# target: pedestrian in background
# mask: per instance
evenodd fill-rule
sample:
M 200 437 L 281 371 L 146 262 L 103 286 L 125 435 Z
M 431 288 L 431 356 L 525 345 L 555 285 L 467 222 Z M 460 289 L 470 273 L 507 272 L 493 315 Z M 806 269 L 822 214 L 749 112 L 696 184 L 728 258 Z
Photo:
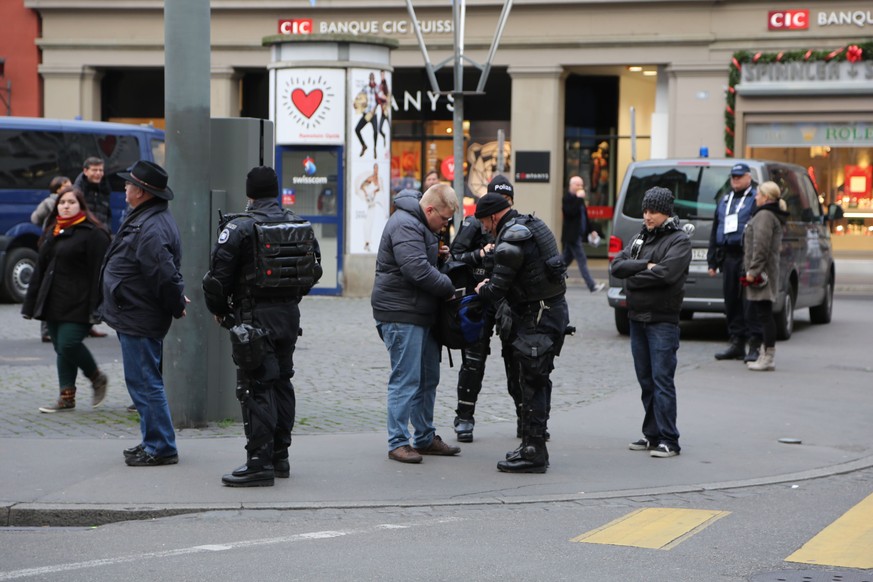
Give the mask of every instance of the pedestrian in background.
M 588 271 L 587 260 L 583 245 L 587 240 L 593 229 L 589 220 L 585 201 L 586 195 L 582 178 L 578 176 L 572 176 L 569 181 L 568 191 L 564 195 L 562 201 L 563 226 L 562 230 L 563 260 L 568 268 L 575 258 L 580 274 L 591 293 L 599 292 L 605 287 L 605 283 L 596 283 Z
M 748 369 L 754 371 L 770 371 L 775 369 L 775 353 L 776 325 L 773 313 L 773 304 L 776 299 L 780 279 L 779 260 L 784 225 L 787 221 L 788 215 L 786 202 L 781 199 L 779 186 L 770 180 L 759 185 L 755 198 L 755 208 L 751 218 L 743 233 L 744 261 L 745 269 L 743 286 L 746 299 L 753 305 L 762 328 L 763 342 L 763 350 L 756 361 L 747 363 Z
M 296 411 L 296 397 L 291 379 L 294 374 L 293 357 L 300 324 L 299 302 L 318 281 L 322 274 L 320 251 L 311 224 L 278 204 L 279 188 L 277 176 L 273 168 L 262 166 L 251 169 L 246 180 L 247 209 L 242 214 L 227 216 L 211 254 L 210 271 L 202 278 L 206 306 L 219 323 L 230 329 L 235 361 L 238 367 L 236 394 L 241 406 L 246 438 L 246 463 L 222 477 L 222 483 L 232 487 L 273 486 L 275 477 L 286 478 L 290 476 L 289 450 Z M 250 342 L 236 341 L 243 334 L 248 334 Z
M 104 401 L 107 388 L 107 377 L 99 368 L 93 356 L 83 342 L 90 328 L 99 297 L 98 283 L 101 265 L 109 243 L 109 235 L 102 224 L 89 210 L 81 191 L 70 187 L 61 192 L 47 222 L 37 264 L 32 276 L 22 308 L 22 314 L 26 319 L 35 318 L 45 322 L 55 351 L 60 394 L 55 403 L 39 408 L 40 412 L 51 413 L 74 410 L 75 406 L 76 380 L 79 368 L 91 380 L 93 391 L 92 406 L 96 408 Z
M 83 164 L 83 170 L 74 181 L 74 186 L 83 192 L 86 202 L 93 213 L 105 226 L 110 233 L 112 232 L 111 213 L 111 190 L 108 179 L 105 175 L 104 161 L 98 157 L 88 157 Z M 97 338 L 106 337 L 107 334 L 91 327 L 88 336 Z
M 172 320 L 186 316 L 186 299 L 181 271 L 181 240 L 176 224 L 169 210 L 168 201 L 175 197 L 168 185 L 168 174 L 158 165 L 141 159 L 125 172 L 117 174 L 125 181 L 126 202 L 131 208 L 108 249 L 101 273 L 101 302 L 99 313 L 103 320 L 116 331 L 121 347 L 125 380 L 128 391 L 139 414 L 142 443 L 124 451 L 125 463 L 130 466 L 156 466 L 178 463 L 178 456 L 173 425 L 162 376 L 162 354 L 163 340 L 169 330 Z
M 420 463 L 423 455 L 456 455 L 460 448 L 446 444 L 435 431 L 433 420 L 436 391 L 440 375 L 440 346 L 431 329 L 435 323 L 440 302 L 453 298 L 454 288 L 451 279 L 437 269 L 438 256 L 448 256 L 449 247 L 440 247 L 438 233 L 448 226 L 459 206 L 453 188 L 438 183 L 423 194 L 410 190 L 401 191 L 395 199 L 395 209 L 383 231 L 376 260 L 376 270 L 371 302 L 377 329 L 389 353 L 391 366 L 387 395 L 388 458 L 405 463 Z M 408 426 L 411 422 L 415 433 L 410 437 Z
M 502 344 L 508 379 L 521 423 L 521 445 L 496 464 L 499 471 L 513 473 L 545 473 L 550 462 L 546 444 L 552 385 L 550 378 L 555 358 L 560 355 L 569 318 L 566 300 L 566 270 L 554 236 L 543 221 L 531 215 L 521 215 L 511 207 L 508 198 L 492 191 L 478 200 L 475 215 L 490 234 L 495 237 L 494 266 L 492 276 L 477 285 L 476 291 L 483 300 L 495 306 L 504 301 L 496 313 L 496 324 Z
M 74 186 L 83 192 L 86 202 L 95 216 L 111 231 L 111 190 L 108 179 L 105 175 L 105 168 L 104 161 L 98 157 L 88 157 L 83 163 L 83 170 L 74 181 Z
M 624 282 L 624 290 L 627 300 L 631 345 L 636 375 L 642 391 L 641 397 L 645 412 L 642 428 L 644 438 L 630 444 L 628 449 L 649 451 L 651 457 L 666 458 L 678 455 L 681 450 L 677 425 L 677 401 L 674 381 L 679 343 L 679 315 L 684 295 L 684 287 L 691 259 L 691 244 L 688 236 L 679 226 L 678 217 L 673 216 L 673 194 L 667 188 L 655 187 L 646 191 L 642 204 L 644 225 L 642 229 L 616 257 L 611 266 L 611 274 Z
M 440 183 L 439 177 L 439 173 L 435 170 L 430 170 L 425 174 L 422 185 L 422 192 L 426 192 L 430 187 L 439 183 Z
M 751 304 L 744 297 L 740 281 L 745 276 L 743 242 L 743 234 L 755 208 L 756 183 L 752 180 L 750 167 L 744 163 L 736 163 L 730 170 L 730 191 L 718 201 L 712 226 L 707 256 L 709 277 L 714 277 L 720 270 L 723 277 L 723 291 L 725 311 L 730 342 L 726 349 L 715 354 L 717 360 L 731 360 L 756 361 L 759 354 L 762 336 L 761 325 Z M 746 342 L 750 347 L 746 353 Z
M 56 201 L 61 190 L 65 191 L 71 188 L 72 184 L 69 178 L 65 176 L 56 176 L 51 181 L 49 185 L 49 196 L 42 200 L 35 210 L 31 213 L 31 222 L 35 225 L 45 230 L 56 204 Z M 43 343 L 52 342 L 48 328 L 48 324 L 44 319 L 41 323 L 41 337 Z

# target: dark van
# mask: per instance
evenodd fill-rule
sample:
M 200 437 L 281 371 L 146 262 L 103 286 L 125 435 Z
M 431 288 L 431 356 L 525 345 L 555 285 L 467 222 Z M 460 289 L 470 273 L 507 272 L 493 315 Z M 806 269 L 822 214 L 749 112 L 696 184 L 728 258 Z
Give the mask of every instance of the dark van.
M 23 300 L 37 257 L 37 243 L 42 231 L 30 221 L 30 214 L 48 194 L 49 183 L 54 176 L 63 175 L 73 180 L 81 173 L 84 160 L 92 156 L 103 158 L 111 189 L 112 231 L 116 231 L 125 206 L 123 181 L 114 176 L 116 172 L 124 170 L 138 160 L 145 159 L 164 165 L 164 131 L 150 127 L 113 123 L 35 118 L 0 117 L 0 276 L 0 299 L 16 302 Z
M 777 335 L 780 340 L 787 340 L 793 331 L 794 309 L 809 308 L 811 322 L 820 324 L 829 323 L 831 319 L 835 274 L 829 230 L 826 225 L 815 186 L 803 167 L 787 163 L 744 159 L 714 159 L 702 158 L 653 160 L 632 163 L 627 170 L 618 199 L 609 251 L 612 259 L 642 227 L 641 204 L 645 191 L 656 186 L 669 188 L 675 196 L 674 208 L 681 224 L 690 235 L 692 244 L 692 256 L 681 315 L 683 319 L 690 319 L 695 312 L 723 313 L 724 307 L 721 274 L 710 278 L 706 259 L 715 210 L 719 199 L 730 191 L 729 169 L 739 161 L 749 165 L 754 183 L 771 180 L 778 184 L 788 207 L 789 217 L 784 229 L 781 253 L 779 291 L 773 310 L 777 323 Z M 611 277 L 607 300 L 614 309 L 616 327 L 621 334 L 629 334 L 626 300 L 620 280 Z

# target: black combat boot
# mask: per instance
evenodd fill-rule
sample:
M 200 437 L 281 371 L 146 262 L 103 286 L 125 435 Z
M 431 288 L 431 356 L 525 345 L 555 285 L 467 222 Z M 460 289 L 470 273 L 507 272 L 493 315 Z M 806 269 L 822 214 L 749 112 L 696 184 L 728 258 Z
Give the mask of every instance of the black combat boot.
M 290 478 L 290 464 L 287 450 L 283 453 L 273 453 L 272 461 L 275 477 L 280 478 Z
M 523 444 L 515 451 L 507 455 L 507 460 L 498 462 L 497 467 L 499 471 L 511 473 L 545 473 L 548 465 L 546 444 L 542 436 L 536 437 L 531 436 L 527 438 Z
M 273 465 L 268 463 L 265 464 L 264 460 L 258 457 L 249 457 L 247 463 L 235 469 L 232 473 L 223 475 L 222 480 L 223 484 L 230 487 L 259 487 L 274 486 L 274 481 L 275 473 Z
M 725 350 L 714 355 L 717 360 L 729 360 L 733 359 L 742 360 L 746 357 L 745 342 L 744 338 L 731 337 L 729 347 Z
M 459 442 L 473 442 L 473 432 L 475 421 L 473 417 L 465 418 L 459 416 L 454 419 L 454 428 Z
M 747 363 L 751 362 L 755 362 L 759 359 L 760 355 L 760 349 L 762 342 L 762 338 L 751 337 L 749 341 L 748 352 L 743 361 Z

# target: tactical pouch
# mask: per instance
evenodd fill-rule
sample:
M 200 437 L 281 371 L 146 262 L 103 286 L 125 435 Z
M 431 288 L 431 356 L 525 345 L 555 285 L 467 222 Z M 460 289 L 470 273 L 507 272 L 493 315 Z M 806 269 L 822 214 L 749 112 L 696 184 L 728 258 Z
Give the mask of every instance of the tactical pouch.
M 567 276 L 567 269 L 562 257 L 561 255 L 556 255 L 546 260 L 546 278 L 553 283 L 558 283 L 564 280 Z
M 242 370 L 255 370 L 262 365 L 267 349 L 267 344 L 269 336 L 267 331 L 256 328 L 246 323 L 233 326 L 230 330 L 230 335 L 232 346 L 232 357 L 235 364 Z

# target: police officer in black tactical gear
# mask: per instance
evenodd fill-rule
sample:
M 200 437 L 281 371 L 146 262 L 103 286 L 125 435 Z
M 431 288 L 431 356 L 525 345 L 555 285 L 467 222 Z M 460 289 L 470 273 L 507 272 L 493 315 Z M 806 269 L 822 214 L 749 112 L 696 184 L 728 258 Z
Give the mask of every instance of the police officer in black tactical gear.
M 272 168 L 262 166 L 251 169 L 247 177 L 246 192 L 249 202 L 245 213 L 224 216 L 217 242 L 212 251 L 210 271 L 203 278 L 203 288 L 207 306 L 218 322 L 230 330 L 234 361 L 238 365 L 236 394 L 241 404 L 246 440 L 247 462 L 222 478 L 224 485 L 235 487 L 273 486 L 275 477 L 290 477 L 288 453 L 295 416 L 295 394 L 291 379 L 293 375 L 293 354 L 299 331 L 299 302 L 322 275 L 320 251 L 310 224 L 278 204 L 278 179 Z
M 459 442 L 473 442 L 474 417 L 475 407 L 482 385 L 487 357 L 490 353 L 490 345 L 496 307 L 490 304 L 486 313 L 486 321 L 481 339 L 474 344 L 462 350 L 462 363 L 458 378 L 458 403 L 454 427 Z M 463 263 L 473 270 L 474 286 L 489 276 L 493 267 L 494 236 L 490 232 L 483 231 L 481 223 L 474 215 L 465 219 L 450 247 L 450 253 L 453 260 Z M 487 191 L 499 194 L 507 198 L 511 206 L 514 195 L 514 190 L 511 183 L 503 176 L 497 175 L 489 183 Z
M 545 437 L 552 387 L 549 376 L 554 366 L 554 359 L 560 354 L 569 317 L 565 294 L 566 269 L 554 236 L 545 224 L 535 216 L 518 214 L 503 196 L 489 192 L 478 201 L 475 215 L 487 231 L 496 236 L 493 274 L 475 288 L 482 299 L 494 303 L 505 298 L 505 304 L 498 310 L 496 323 L 503 346 L 504 357 L 510 360 L 507 369 L 511 374 L 508 379 L 516 382 L 520 393 L 522 429 L 522 443 L 516 450 L 507 453 L 506 460 L 498 462 L 498 471 L 515 473 L 545 473 L 549 464 Z

